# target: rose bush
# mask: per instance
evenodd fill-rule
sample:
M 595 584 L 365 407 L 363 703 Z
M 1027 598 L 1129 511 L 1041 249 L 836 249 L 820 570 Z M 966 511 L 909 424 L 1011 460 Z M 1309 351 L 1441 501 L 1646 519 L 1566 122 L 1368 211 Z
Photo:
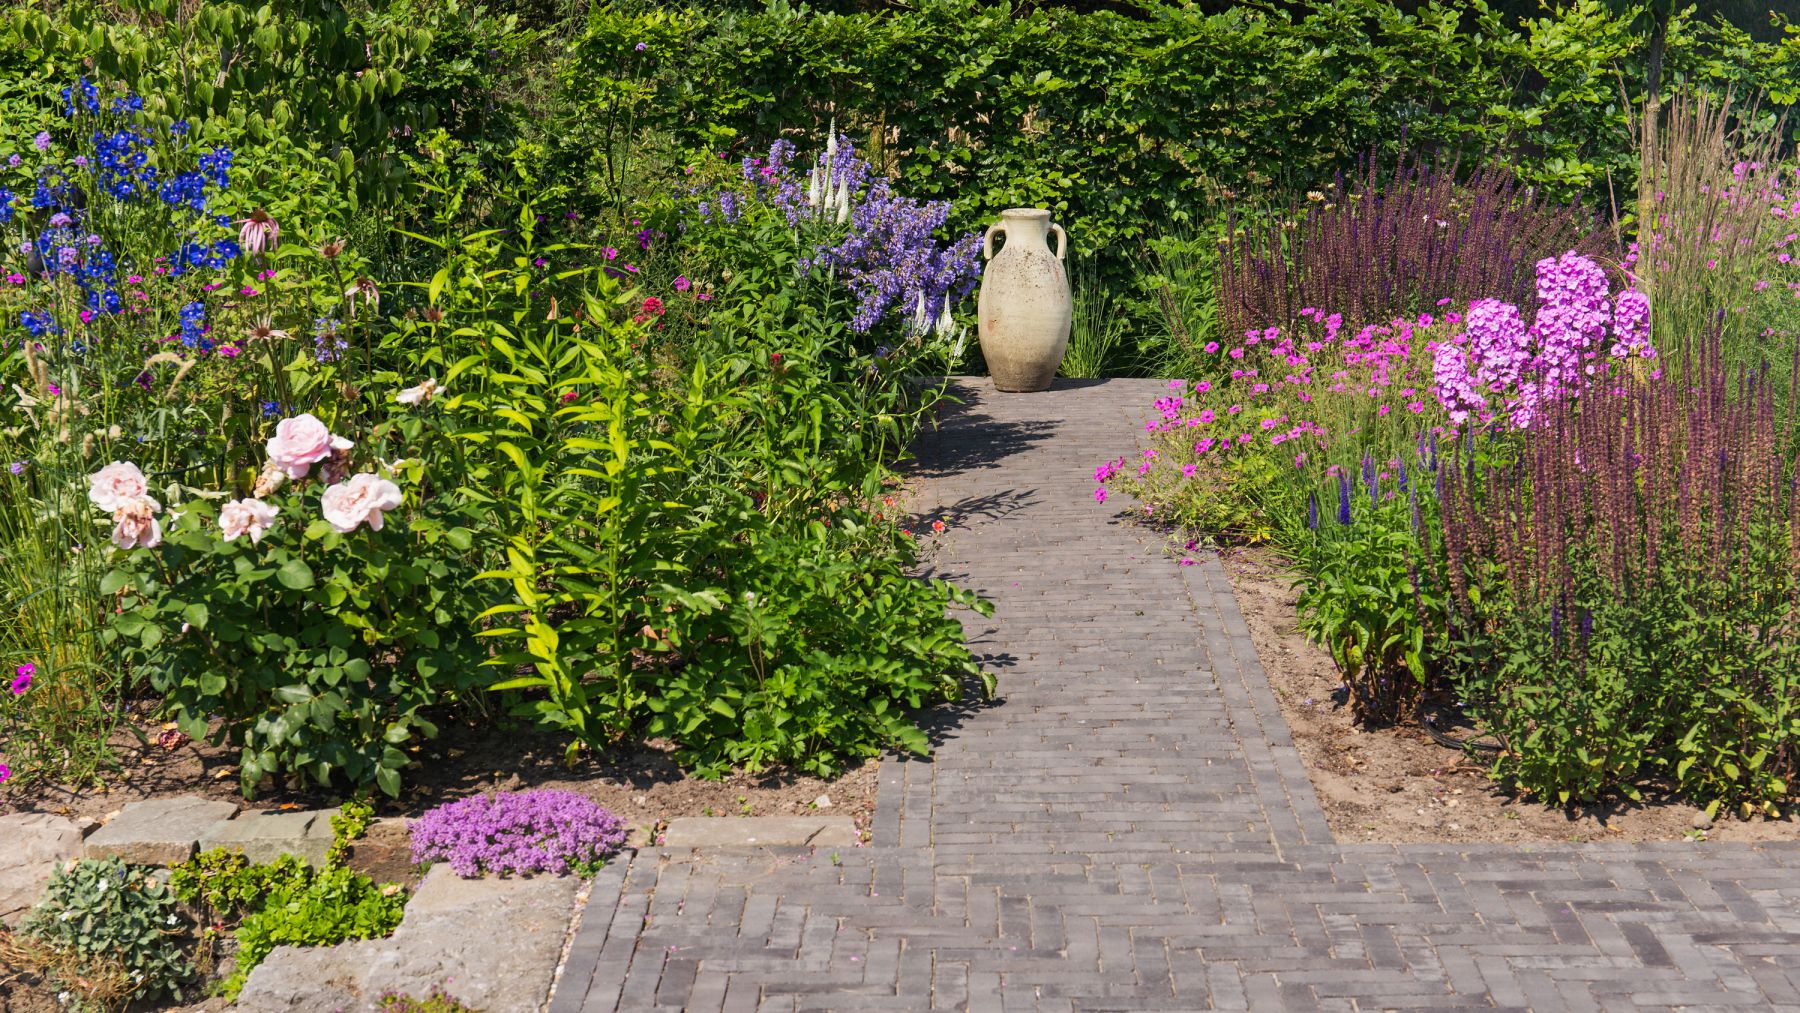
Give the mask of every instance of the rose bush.
M 474 543 L 481 516 L 456 490 L 453 459 L 433 426 L 409 417 L 410 440 L 397 419 L 373 428 L 362 448 L 308 414 L 278 422 L 257 486 L 264 494 L 216 502 L 217 494 L 184 490 L 167 533 L 161 531 L 136 468 L 115 463 L 95 476 L 96 503 L 129 496 L 117 510 L 114 541 L 123 554 L 102 587 L 118 600 L 109 635 L 129 665 L 146 677 L 170 715 L 189 736 L 240 746 L 240 779 L 248 794 L 269 774 L 300 773 L 318 782 L 374 783 L 394 795 L 413 744 L 437 734 L 436 710 L 470 699 L 484 682 L 474 618 L 493 601 L 475 578 L 484 565 Z M 388 443 L 412 452 L 397 462 L 327 486 L 324 474 Z

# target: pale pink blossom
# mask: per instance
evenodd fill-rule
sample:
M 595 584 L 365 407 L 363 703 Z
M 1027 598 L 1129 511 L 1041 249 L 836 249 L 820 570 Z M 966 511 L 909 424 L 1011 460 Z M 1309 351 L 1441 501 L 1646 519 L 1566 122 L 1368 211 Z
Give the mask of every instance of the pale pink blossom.
M 354 319 L 359 296 L 366 304 L 369 310 L 378 311 L 380 304 L 380 294 L 376 283 L 371 279 L 364 277 L 354 281 L 344 292 L 347 303 L 348 315 Z
M 324 424 L 309 413 L 281 420 L 277 425 L 275 435 L 268 440 L 266 448 L 270 466 L 282 471 L 290 478 L 298 479 L 306 476 L 314 464 L 330 456 L 333 450 L 347 450 L 353 445 L 349 440 L 332 435 Z
M 111 538 L 120 549 L 154 548 L 161 544 L 162 536 L 160 525 L 154 514 L 160 508 L 155 500 L 146 495 L 120 504 L 114 511 L 115 526 Z
M 239 242 L 245 252 L 250 255 L 258 255 L 277 248 L 280 240 L 280 230 L 276 220 L 260 207 L 253 210 L 241 224 Z
M 278 513 L 278 508 L 255 498 L 247 498 L 227 502 L 219 512 L 219 525 L 225 541 L 231 541 L 248 534 L 253 544 L 258 543 L 274 521 Z
M 401 490 L 395 483 L 371 473 L 364 472 L 353 476 L 345 482 L 328 487 L 323 493 L 321 501 L 321 513 L 337 532 L 348 533 L 365 523 L 373 530 L 381 530 L 384 523 L 384 512 L 398 508 L 402 502 Z
M 395 399 L 400 404 L 411 406 L 417 405 L 428 401 L 442 389 L 435 379 L 428 378 L 418 384 L 403 390 L 396 394 Z
M 117 510 L 124 504 L 144 497 L 148 491 L 146 478 L 135 464 L 114 461 L 89 477 L 89 500 L 99 509 L 110 512 Z

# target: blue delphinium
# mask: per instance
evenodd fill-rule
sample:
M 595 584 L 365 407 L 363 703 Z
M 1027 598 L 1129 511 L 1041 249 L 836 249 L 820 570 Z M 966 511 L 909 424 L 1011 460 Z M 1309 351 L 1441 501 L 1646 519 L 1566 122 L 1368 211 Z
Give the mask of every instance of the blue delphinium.
M 180 332 L 182 345 L 207 351 L 211 344 L 205 337 L 205 308 L 202 302 L 195 301 L 187 304 L 180 310 Z
M 60 332 L 53 316 L 49 311 L 35 311 L 27 310 L 20 313 L 20 324 L 33 339 L 40 339 L 47 335 Z
M 234 239 L 205 234 L 230 224 L 210 209 L 212 199 L 229 188 L 232 153 L 224 147 L 201 152 L 184 168 L 173 151 L 158 153 L 156 135 L 141 122 L 143 99 L 129 92 L 102 103 L 98 86 L 84 77 L 62 91 L 65 116 L 80 123 L 78 136 L 88 139 L 88 152 L 65 162 L 53 157 L 39 169 L 29 204 L 45 214 L 36 235 L 28 234 L 27 273 L 67 275 L 82 288 L 87 310 L 105 315 L 121 312 L 126 304 L 115 286 L 121 271 L 115 237 L 101 223 L 118 220 L 108 213 L 108 205 L 153 207 L 160 202 L 167 210 L 161 214 L 183 240 L 163 260 L 173 276 L 197 268 L 222 269 L 242 253 Z M 14 193 L 0 189 L 0 224 L 16 220 Z M 32 144 L 39 152 L 50 152 L 50 136 L 44 132 Z M 189 129 L 181 122 L 169 131 L 172 139 L 185 139 Z

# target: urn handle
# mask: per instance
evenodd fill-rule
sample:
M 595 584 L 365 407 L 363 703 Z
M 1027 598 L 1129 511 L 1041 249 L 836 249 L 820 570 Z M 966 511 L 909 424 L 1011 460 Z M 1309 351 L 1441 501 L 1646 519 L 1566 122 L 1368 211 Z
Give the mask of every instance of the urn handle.
M 993 239 L 996 232 L 1005 233 L 1005 222 L 1001 221 L 993 224 L 986 230 L 983 240 L 983 252 L 984 260 L 990 260 L 994 257 L 993 244 Z
M 1050 228 L 1055 234 L 1058 240 L 1055 254 L 1058 260 L 1064 260 L 1068 243 L 1065 231 L 1060 225 L 1055 224 L 1051 224 Z

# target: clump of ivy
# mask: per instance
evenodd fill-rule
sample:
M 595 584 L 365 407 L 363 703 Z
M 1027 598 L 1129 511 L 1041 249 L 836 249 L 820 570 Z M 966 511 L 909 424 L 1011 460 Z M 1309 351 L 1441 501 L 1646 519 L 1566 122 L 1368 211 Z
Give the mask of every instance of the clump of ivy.
M 269 863 L 251 863 L 241 854 L 220 849 L 204 852 L 173 870 L 170 885 L 183 902 L 200 906 L 214 924 L 230 928 L 237 944 L 235 969 L 218 988 L 224 996 L 235 999 L 256 966 L 278 945 L 314 946 L 387 936 L 402 920 L 405 897 L 399 884 L 381 885 L 344 865 L 350 843 L 363 835 L 373 814 L 369 806 L 359 802 L 346 804 L 331 821 L 335 837 L 324 864 L 316 870 L 294 855 L 284 855 Z

